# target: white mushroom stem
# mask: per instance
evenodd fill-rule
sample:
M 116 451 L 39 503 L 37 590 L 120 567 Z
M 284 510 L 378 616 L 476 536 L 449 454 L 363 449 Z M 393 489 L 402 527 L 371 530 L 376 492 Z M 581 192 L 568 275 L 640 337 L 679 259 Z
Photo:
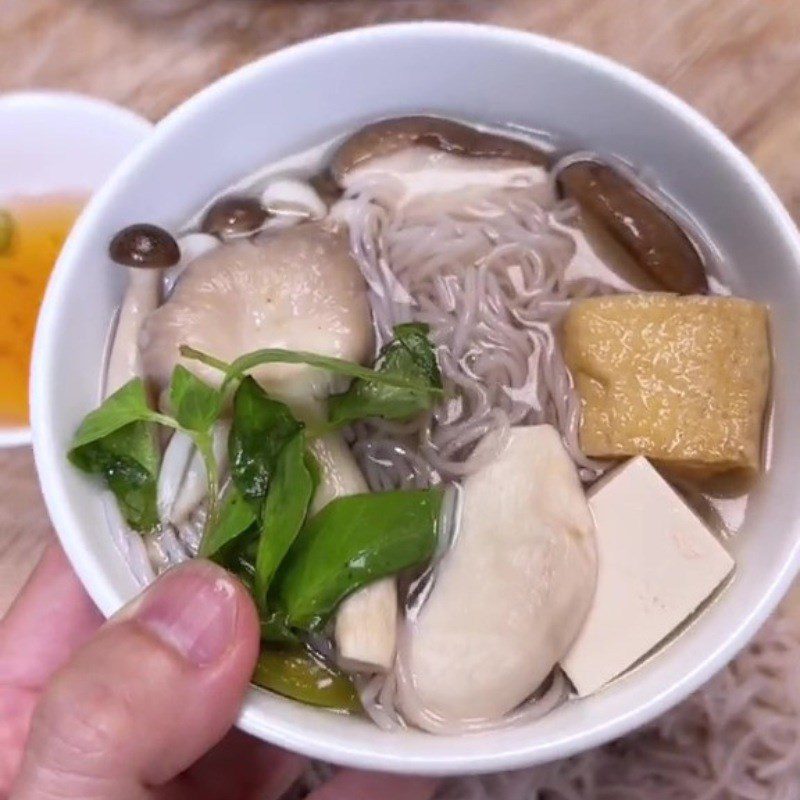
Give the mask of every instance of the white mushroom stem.
M 175 431 L 166 447 L 159 472 L 157 487 L 157 506 L 159 518 L 162 522 L 170 520 L 173 507 L 183 484 L 186 472 L 195 452 L 195 447 L 193 441 L 189 435 L 180 431 Z
M 204 459 L 189 435 L 177 430 L 170 440 L 163 457 L 157 489 L 157 504 L 160 520 L 178 526 L 185 522 L 192 513 L 207 496 L 207 477 Z M 219 421 L 214 425 L 212 445 L 219 476 L 227 470 L 227 440 L 230 429 L 230 421 Z
M 191 262 L 214 249 L 220 245 L 220 239 L 207 233 L 195 232 L 183 235 L 178 241 L 180 252 L 180 259 L 179 263 L 165 272 L 164 279 L 164 289 L 167 296 L 171 293 L 181 274 Z
M 323 219 L 327 212 L 327 208 L 317 192 L 309 183 L 290 179 L 278 179 L 267 185 L 262 194 L 261 199 L 262 205 L 273 214 L 299 218 Z
M 129 283 L 119 313 L 108 365 L 105 390 L 106 397 L 131 380 L 142 375 L 138 345 L 138 338 L 144 319 L 159 306 L 162 271 L 157 269 L 128 269 Z
M 335 621 L 335 641 L 340 664 L 345 670 L 353 672 L 387 672 L 392 669 L 396 650 L 398 607 L 396 581 L 392 576 L 367 585 L 349 597 L 339 606 Z M 367 484 L 349 448 L 340 434 L 332 433 L 314 440 L 311 446 L 320 468 L 320 483 L 312 503 L 311 512 L 315 513 L 337 497 L 367 492 Z
M 195 449 L 194 453 L 188 465 L 181 488 L 170 510 L 169 521 L 176 526 L 184 522 L 204 499 L 207 495 L 207 476 L 205 463 L 200 452 Z M 218 475 L 221 476 L 226 472 L 228 463 L 227 448 L 227 443 L 230 426 L 230 421 L 219 421 L 214 425 L 212 447 L 217 465 Z
M 346 599 L 339 607 L 335 622 L 335 639 L 340 667 L 349 672 L 385 673 L 392 669 L 396 652 L 398 606 L 396 581 L 394 577 L 387 577 L 366 586 Z

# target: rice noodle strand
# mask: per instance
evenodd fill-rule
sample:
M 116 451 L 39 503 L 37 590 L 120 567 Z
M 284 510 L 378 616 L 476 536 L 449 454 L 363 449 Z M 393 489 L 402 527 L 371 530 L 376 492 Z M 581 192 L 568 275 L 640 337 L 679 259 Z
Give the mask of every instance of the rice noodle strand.
M 370 485 L 377 490 L 459 479 L 483 465 L 471 455 L 479 441 L 490 431 L 501 431 L 497 447 L 503 447 L 503 432 L 513 425 L 549 423 L 557 427 L 586 480 L 597 476 L 603 465 L 583 456 L 578 445 L 579 405 L 572 381 L 555 340 L 553 327 L 562 317 L 574 292 L 580 295 L 608 290 L 600 284 L 574 286 L 564 276 L 576 246 L 560 224 L 577 212 L 565 203 L 542 207 L 530 185 L 488 188 L 465 203 L 462 196 L 426 195 L 404 205 L 398 203 L 398 187 L 389 179 L 382 181 L 367 175 L 362 181 L 356 179 L 334 211 L 349 227 L 352 248 L 368 285 L 379 344 L 390 340 L 394 325 L 414 319 L 429 324 L 449 400 L 427 416 L 401 428 L 379 420 L 359 424 L 351 433 L 353 448 Z M 491 460 L 497 453 L 485 452 L 483 462 Z

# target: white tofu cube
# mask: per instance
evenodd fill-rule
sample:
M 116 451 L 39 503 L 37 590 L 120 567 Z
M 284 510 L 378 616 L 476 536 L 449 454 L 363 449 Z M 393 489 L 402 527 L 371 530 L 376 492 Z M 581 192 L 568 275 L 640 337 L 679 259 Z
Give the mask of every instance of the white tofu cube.
M 636 663 L 683 622 L 732 571 L 735 562 L 705 525 L 644 457 L 636 457 L 600 482 L 590 495 L 589 504 L 595 518 L 599 565 L 597 589 L 593 604 L 580 634 L 562 663 L 563 668 L 581 696 L 592 693 Z

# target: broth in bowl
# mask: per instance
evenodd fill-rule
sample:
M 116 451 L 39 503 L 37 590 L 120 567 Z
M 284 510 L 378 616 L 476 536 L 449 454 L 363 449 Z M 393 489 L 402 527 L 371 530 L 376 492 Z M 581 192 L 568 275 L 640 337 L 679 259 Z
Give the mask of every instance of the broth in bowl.
M 556 137 L 492 130 L 448 118 L 419 116 L 385 119 L 260 170 L 215 197 L 172 233 L 144 221 L 120 231 L 109 244 L 110 258 L 128 272 L 128 285 L 110 341 L 103 403 L 82 422 L 68 453 L 75 466 L 98 477 L 109 490 L 109 519 L 140 582 L 198 554 L 221 563 L 249 586 L 262 616 L 263 651 L 254 679 L 258 685 L 307 704 L 366 716 L 384 729 L 412 726 L 440 734 L 477 731 L 542 716 L 573 697 L 593 694 L 653 653 L 719 591 L 735 568 L 724 541 L 736 533 L 749 488 L 764 468 L 763 435 L 771 378 L 768 308 L 730 294 L 713 241 L 657 185 L 611 153 L 567 150 Z

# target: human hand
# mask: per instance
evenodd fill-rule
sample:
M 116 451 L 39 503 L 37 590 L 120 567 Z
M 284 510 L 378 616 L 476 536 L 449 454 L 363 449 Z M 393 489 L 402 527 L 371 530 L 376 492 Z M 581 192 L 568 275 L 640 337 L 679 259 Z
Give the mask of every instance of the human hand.
M 78 582 L 59 546 L 53 543 L 0 627 L 0 796 L 18 800 L 178 800 L 182 799 L 276 800 L 292 785 L 306 764 L 303 758 L 268 746 L 238 731 L 231 731 L 257 657 L 259 631 L 256 611 L 246 590 L 225 572 L 209 562 L 195 561 L 168 572 L 106 624 Z M 435 789 L 435 781 L 342 770 L 308 800 L 429 800 Z

